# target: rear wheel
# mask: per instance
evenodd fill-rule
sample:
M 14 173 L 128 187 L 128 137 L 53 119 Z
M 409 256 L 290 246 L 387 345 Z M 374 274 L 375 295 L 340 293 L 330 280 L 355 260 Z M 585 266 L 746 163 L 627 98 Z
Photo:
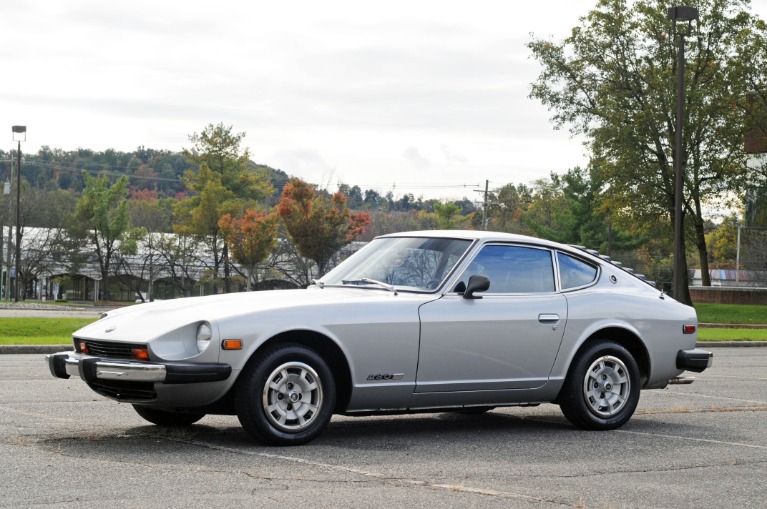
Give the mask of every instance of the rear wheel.
M 265 443 L 276 445 L 297 445 L 306 443 L 317 437 L 328 424 L 335 406 L 336 392 L 334 378 L 326 362 L 313 350 L 302 345 L 288 344 L 276 346 L 265 352 L 258 361 L 249 365 L 240 376 L 236 393 L 236 409 L 238 417 L 245 430 L 253 437 Z
M 639 370 L 635 359 L 622 345 L 609 341 L 600 341 L 587 346 L 577 354 L 571 366 L 558 400 L 561 409 L 566 418 L 576 427 L 592 430 L 606 430 L 618 428 L 627 422 L 633 414 L 639 401 Z
M 140 416 L 151 423 L 161 426 L 188 426 L 202 419 L 207 414 L 203 413 L 186 413 L 163 410 L 151 407 L 136 405 L 132 406 Z

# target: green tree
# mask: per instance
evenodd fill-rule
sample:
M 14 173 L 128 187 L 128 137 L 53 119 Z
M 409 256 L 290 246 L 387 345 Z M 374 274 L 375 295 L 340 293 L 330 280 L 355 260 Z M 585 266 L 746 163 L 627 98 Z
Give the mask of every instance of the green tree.
M 345 196 L 339 192 L 331 196 L 316 193 L 313 186 L 299 179 L 292 179 L 284 188 L 278 210 L 291 237 L 301 255 L 311 260 L 316 264 L 320 276 L 324 275 L 332 256 L 344 246 L 358 238 L 370 222 L 370 215 L 364 212 L 354 213 L 348 209 Z
M 161 233 L 156 235 L 150 234 L 153 239 L 151 252 L 157 254 L 154 270 L 156 272 L 162 272 L 169 275 L 170 281 L 174 288 L 178 290 L 182 296 L 191 296 L 195 283 L 195 277 L 198 277 L 199 267 L 201 263 L 197 256 L 201 242 L 195 236 L 179 235 L 172 235 Z M 149 298 L 154 298 L 152 293 Z
M 81 237 L 88 239 L 97 258 L 103 283 L 104 299 L 110 300 L 109 282 L 112 262 L 119 249 L 128 252 L 135 249 L 135 236 L 132 232 L 127 201 L 128 187 L 128 179 L 124 175 L 111 185 L 107 176 L 94 177 L 83 171 L 83 176 L 86 186 L 76 205 L 72 223 L 72 230 L 78 232 Z
M 219 221 L 219 226 L 226 239 L 226 241 L 235 260 L 247 269 L 247 290 L 251 291 L 256 265 L 266 259 L 276 245 L 279 226 L 279 216 L 275 213 L 269 214 L 248 208 L 242 218 L 236 218 L 226 213 Z
M 725 217 L 721 224 L 707 234 L 707 242 L 710 247 L 712 257 L 712 261 L 717 267 L 724 268 L 735 267 L 735 262 L 737 254 L 738 215 L 734 213 L 729 216 Z
M 562 213 L 558 221 L 560 225 L 560 242 L 581 245 L 594 249 L 611 256 L 615 252 L 621 252 L 637 248 L 645 242 L 645 238 L 640 231 L 628 231 L 616 224 L 612 217 L 610 191 L 599 178 L 598 172 L 588 172 L 577 167 L 561 175 L 552 174 L 551 179 L 555 186 L 561 190 L 561 199 L 563 203 Z
M 195 133 L 189 138 L 194 147 L 184 150 L 184 154 L 190 163 L 197 167 L 198 171 L 188 171 L 185 176 L 187 187 L 191 192 L 191 196 L 179 201 L 174 208 L 177 221 L 173 228 L 176 233 L 184 235 L 194 235 L 205 243 L 212 258 L 212 267 L 214 282 L 218 280 L 223 267 L 225 292 L 231 292 L 229 251 L 227 245 L 223 240 L 219 225 L 220 218 L 227 213 L 236 216 L 249 207 L 254 207 L 271 193 L 272 188 L 264 171 L 256 168 L 250 161 L 249 151 L 241 146 L 245 133 L 233 133 L 232 126 L 218 125 L 209 124 L 200 134 Z M 218 291 L 215 283 L 213 291 Z
M 527 209 L 532 201 L 532 192 L 530 188 L 523 184 L 515 185 L 510 183 L 503 186 L 499 189 L 491 193 L 488 198 L 488 209 L 485 213 L 487 222 L 487 229 L 498 231 L 521 234 L 526 232 L 522 225 L 521 220 L 522 215 Z
M 669 37 L 672 22 L 667 18 L 667 10 L 673 3 L 667 0 L 600 0 L 595 9 L 586 15 L 562 43 L 535 39 L 527 45 L 544 69 L 532 86 L 531 97 L 538 99 L 553 112 L 553 120 L 557 126 L 569 125 L 573 134 L 584 134 L 592 152 L 592 165 L 610 188 L 611 209 L 627 214 L 633 222 L 657 222 L 662 218 L 673 225 L 674 203 L 674 172 L 676 41 Z M 686 116 L 684 120 L 684 143 L 685 193 L 683 214 L 692 221 L 691 236 L 697 248 L 703 273 L 708 275 L 703 212 L 705 200 L 724 196 L 728 190 L 740 190 L 749 177 L 743 146 L 745 126 L 741 112 L 732 106 L 740 99 L 741 89 L 732 85 L 747 80 L 745 70 L 752 64 L 743 60 L 743 45 L 754 44 L 763 47 L 763 34 L 759 29 L 761 21 L 749 12 L 749 0 L 699 0 L 700 20 L 692 26 L 693 35 L 687 38 Z M 689 303 L 689 294 L 679 298 Z
M 457 220 L 461 218 L 460 214 L 461 208 L 458 204 L 452 203 L 446 203 L 434 202 L 434 210 L 437 216 L 440 229 L 452 229 L 456 228 Z

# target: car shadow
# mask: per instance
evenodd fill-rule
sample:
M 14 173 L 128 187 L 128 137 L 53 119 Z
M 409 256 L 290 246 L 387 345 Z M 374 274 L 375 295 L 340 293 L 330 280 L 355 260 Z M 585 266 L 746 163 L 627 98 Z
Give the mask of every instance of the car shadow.
M 303 451 L 321 453 L 330 449 L 348 449 L 378 451 L 387 450 L 391 451 L 402 450 L 424 453 L 448 446 L 459 454 L 468 457 L 492 443 L 504 448 L 508 444 L 555 444 L 559 447 L 580 446 L 589 441 L 619 441 L 629 436 L 621 433 L 581 431 L 575 428 L 562 416 L 552 413 L 542 415 L 516 414 L 506 409 L 479 414 L 443 413 L 415 414 L 391 416 L 335 417 L 321 435 L 310 443 L 297 448 Z M 267 446 L 252 439 L 233 416 L 221 418 L 213 425 L 206 424 L 204 420 L 190 426 L 178 427 L 163 427 L 152 425 L 101 429 L 97 432 L 59 434 L 39 442 L 42 446 L 63 454 L 106 456 L 140 456 L 156 454 L 158 449 L 171 450 L 182 458 L 189 446 L 257 453 L 271 453 L 296 449 Z M 634 419 L 621 430 L 647 433 L 656 432 L 661 424 L 670 434 L 678 431 L 673 423 L 661 423 L 648 419 Z M 690 433 L 690 425 L 686 424 L 684 432 Z

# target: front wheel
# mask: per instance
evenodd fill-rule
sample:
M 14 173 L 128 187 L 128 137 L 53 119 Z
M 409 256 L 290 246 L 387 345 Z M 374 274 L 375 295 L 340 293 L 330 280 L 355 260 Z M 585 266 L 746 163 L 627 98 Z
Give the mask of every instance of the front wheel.
M 622 345 L 609 341 L 600 341 L 587 346 L 577 354 L 571 366 L 558 400 L 561 409 L 566 418 L 576 427 L 592 430 L 606 430 L 618 428 L 627 422 L 633 414 L 639 401 L 639 370 L 635 359 Z
M 202 419 L 207 414 L 203 413 L 186 413 L 169 411 L 140 405 L 133 405 L 133 407 L 140 416 L 151 423 L 161 426 L 188 426 Z
M 298 445 L 306 443 L 317 437 L 328 424 L 335 406 L 336 392 L 334 378 L 326 362 L 312 349 L 296 344 L 277 345 L 265 352 L 259 361 L 249 365 L 240 376 L 236 393 L 236 411 L 243 428 L 253 437 L 260 441 L 274 445 Z

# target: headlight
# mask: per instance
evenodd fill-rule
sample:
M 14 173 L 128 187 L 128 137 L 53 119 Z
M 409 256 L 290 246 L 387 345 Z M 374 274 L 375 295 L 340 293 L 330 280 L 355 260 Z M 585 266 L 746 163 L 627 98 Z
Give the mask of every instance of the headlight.
M 210 324 L 206 322 L 203 322 L 198 325 L 196 337 L 198 349 L 201 354 L 208 346 L 212 337 L 212 330 Z

